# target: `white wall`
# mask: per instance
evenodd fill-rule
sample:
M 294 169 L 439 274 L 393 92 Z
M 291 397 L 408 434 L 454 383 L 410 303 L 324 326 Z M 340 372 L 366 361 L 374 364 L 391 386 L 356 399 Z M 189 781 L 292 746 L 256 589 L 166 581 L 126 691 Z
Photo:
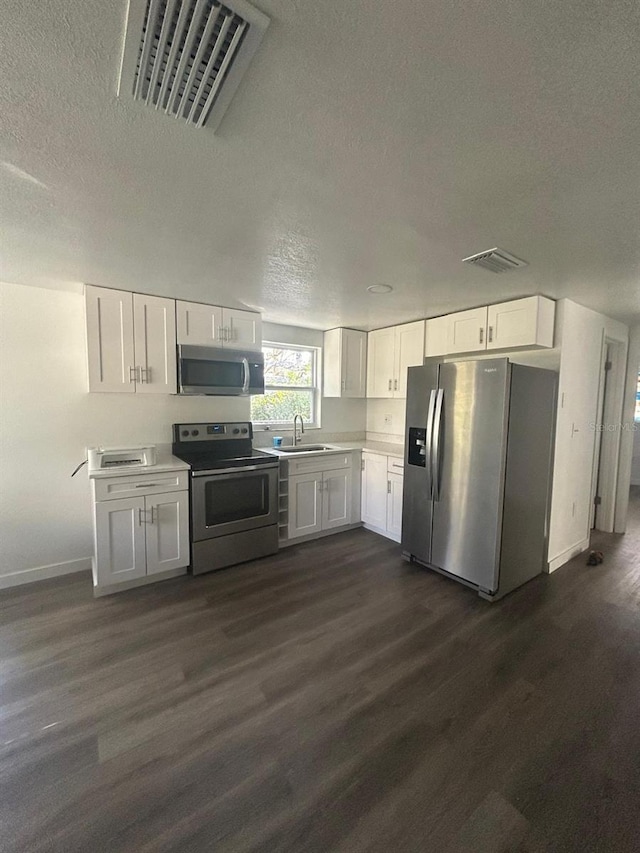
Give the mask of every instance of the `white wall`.
M 636 486 L 640 485 L 640 424 L 636 424 L 636 428 L 637 430 L 634 435 L 633 446 L 633 452 L 631 474 L 631 484 Z
M 85 457 L 86 446 L 170 442 L 173 421 L 248 419 L 249 399 L 231 398 L 195 398 L 164 395 L 88 394 L 84 321 L 84 298 L 81 294 L 6 284 L 0 284 L 0 583 L 11 574 L 40 567 L 85 560 L 93 553 L 89 486 L 85 467 L 71 480 L 71 472 Z M 62 573 L 63 566 L 48 573 Z
M 605 338 L 624 341 L 624 361 L 628 337 L 628 327 L 564 298 L 557 303 L 556 331 L 561 351 L 559 383 L 559 403 L 556 431 L 553 486 L 549 540 L 549 563 L 551 571 L 557 569 L 569 559 L 587 548 L 589 542 L 592 506 L 592 483 L 595 442 L 598 434 L 594 426 L 597 422 L 598 394 L 601 372 L 602 349 Z

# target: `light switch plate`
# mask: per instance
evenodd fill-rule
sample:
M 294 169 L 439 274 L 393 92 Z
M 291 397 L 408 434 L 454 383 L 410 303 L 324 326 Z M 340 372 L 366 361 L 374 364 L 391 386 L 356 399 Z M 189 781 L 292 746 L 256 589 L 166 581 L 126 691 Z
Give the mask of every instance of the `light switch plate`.
M 390 414 L 385 414 L 384 417 L 384 424 L 387 428 L 392 426 L 392 415 Z

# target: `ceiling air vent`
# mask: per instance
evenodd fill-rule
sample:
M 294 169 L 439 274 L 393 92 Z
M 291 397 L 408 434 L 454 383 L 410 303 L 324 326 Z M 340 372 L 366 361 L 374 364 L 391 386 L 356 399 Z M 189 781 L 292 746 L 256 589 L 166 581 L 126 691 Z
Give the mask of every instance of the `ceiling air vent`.
M 528 263 L 497 247 L 476 254 L 463 259 L 463 262 L 476 266 L 479 266 L 496 273 L 506 272 L 528 266 Z
M 243 0 L 230 0 L 224 4 L 211 0 L 130 0 L 118 95 L 132 94 L 134 98 L 198 127 L 217 128 L 269 24 L 269 18 Z

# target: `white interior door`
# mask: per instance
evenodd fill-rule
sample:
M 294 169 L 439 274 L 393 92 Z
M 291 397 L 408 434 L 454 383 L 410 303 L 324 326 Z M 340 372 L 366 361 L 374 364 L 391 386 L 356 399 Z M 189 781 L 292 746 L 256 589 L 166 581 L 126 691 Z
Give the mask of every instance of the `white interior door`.
M 222 342 L 223 312 L 222 307 L 190 302 L 176 301 L 177 343 L 199 346 L 220 346 Z
M 147 575 L 159 573 L 187 566 L 190 560 L 189 551 L 189 501 L 188 492 L 175 492 L 146 497 L 146 514 L 147 518 L 146 535 Z
M 370 332 L 368 336 L 367 397 L 389 398 L 393 396 L 393 376 L 395 368 L 395 328 L 388 328 Z
M 393 396 L 397 398 L 407 398 L 407 371 L 409 366 L 419 366 L 423 364 L 425 339 L 425 321 L 419 321 L 414 323 L 407 324 L 396 327 L 395 355 L 396 365 L 393 392 Z
M 261 352 L 262 344 L 262 337 L 261 316 L 257 313 L 225 308 L 223 311 L 224 341 L 225 348 L 253 351 Z
M 175 301 L 170 299 L 138 294 L 133 294 L 135 355 L 136 363 L 139 370 L 137 393 L 177 393 L 176 340 Z
M 311 473 L 289 477 L 289 510 L 288 537 L 291 539 L 318 532 L 322 529 L 322 473 Z
M 365 453 L 363 457 L 362 486 L 362 521 L 371 526 L 384 530 L 386 529 L 387 509 L 387 456 Z
M 86 286 L 85 293 L 88 356 L 89 390 L 93 392 L 121 392 L 134 393 L 136 389 L 135 370 L 133 308 L 132 293 L 90 286 Z
M 399 541 L 401 536 L 402 526 L 403 475 L 388 472 L 387 519 L 386 524 L 387 532 Z
M 452 354 L 485 350 L 486 344 L 487 306 L 448 315 L 449 331 L 448 354 Z
M 145 535 L 145 498 L 139 497 L 99 502 L 95 504 L 96 522 L 96 564 L 97 586 L 110 585 L 146 576 Z
M 329 529 L 351 523 L 352 491 L 352 468 L 326 472 L 323 476 L 322 530 Z

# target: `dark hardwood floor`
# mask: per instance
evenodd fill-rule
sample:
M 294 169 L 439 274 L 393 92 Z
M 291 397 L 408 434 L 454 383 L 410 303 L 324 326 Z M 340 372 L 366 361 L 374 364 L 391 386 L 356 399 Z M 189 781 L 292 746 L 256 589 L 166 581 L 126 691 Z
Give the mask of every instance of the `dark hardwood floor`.
M 402 561 L 396 544 L 361 530 L 288 549 L 271 558 L 207 576 L 185 578 L 95 601 L 85 574 L 8 591 L 0 597 L 0 849 L 4 851 L 116 852 L 209 851 L 364 851 L 450 853 L 637 851 L 640 845 L 640 492 L 633 496 L 631 529 L 626 536 L 596 536 L 606 555 L 603 566 L 586 567 L 584 555 L 551 576 L 541 576 L 501 602 L 489 605 L 464 587 Z

